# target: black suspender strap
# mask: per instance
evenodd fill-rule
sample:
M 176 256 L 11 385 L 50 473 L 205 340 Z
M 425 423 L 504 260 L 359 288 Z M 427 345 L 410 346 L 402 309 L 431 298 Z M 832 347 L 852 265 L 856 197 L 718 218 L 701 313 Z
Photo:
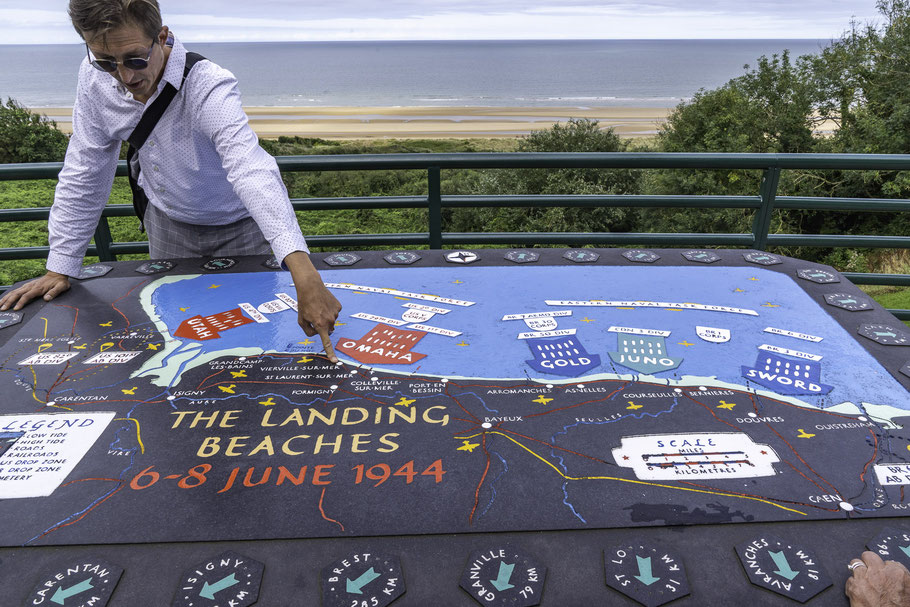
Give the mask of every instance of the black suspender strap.
M 177 89 L 170 83 L 166 83 L 162 91 L 152 104 L 148 107 L 128 139 L 129 147 L 127 153 L 128 176 L 133 196 L 133 204 L 136 214 L 140 220 L 140 229 L 144 231 L 143 221 L 148 202 L 146 194 L 138 184 L 138 180 L 141 170 L 137 153 L 143 145 L 177 93 Z M 194 65 L 205 58 L 197 53 L 187 52 L 186 61 L 181 88 Z

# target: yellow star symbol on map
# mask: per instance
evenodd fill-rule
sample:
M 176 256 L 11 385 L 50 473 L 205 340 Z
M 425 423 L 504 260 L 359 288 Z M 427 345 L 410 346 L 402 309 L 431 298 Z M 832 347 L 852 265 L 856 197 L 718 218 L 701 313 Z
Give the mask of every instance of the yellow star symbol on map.
M 74 346 L 74 349 L 78 350 L 82 350 L 86 349 L 87 345 L 88 344 L 82 344 L 79 346 Z
M 641 408 L 644 406 L 635 404 L 633 401 L 627 401 L 629 404 L 629 406 L 625 408 L 632 410 L 636 410 Z
M 151 350 L 156 351 L 158 350 L 161 344 L 148 344 L 147 347 L 147 349 Z
M 547 404 L 553 400 L 553 398 L 547 398 L 543 395 L 542 394 L 532 401 L 532 402 L 543 405 Z
M 686 347 L 689 347 L 694 345 L 694 344 L 684 340 L 684 342 L 678 342 L 678 345 L 682 345 Z
M 211 289 L 215 289 L 220 287 L 221 285 L 212 284 L 210 287 L 207 288 Z
M 416 402 L 416 399 L 407 399 L 406 397 L 402 396 L 398 402 L 393 403 L 394 406 L 409 406 L 415 402 Z
M 232 378 L 243 378 L 247 377 L 245 370 L 242 370 L 238 371 L 231 371 Z
M 313 359 L 309 357 L 304 357 L 297 361 L 299 363 L 305 363 L 312 362 Z
M 808 433 L 804 430 L 805 429 L 800 428 L 798 429 L 799 433 L 797 436 L 799 438 L 811 438 L 817 435 L 809 433 Z
M 104 327 L 111 327 L 112 325 L 112 321 L 109 321 L 105 323 L 99 323 L 99 326 Z
M 773 304 L 769 302 L 767 302 L 761 305 L 764 307 L 773 308 L 780 307 L 780 305 L 778 304 Z
M 259 401 L 258 405 L 259 404 L 266 406 L 271 406 L 276 405 L 276 403 L 273 398 L 274 397 L 269 397 L 267 400 L 263 401 Z
M 456 449 L 462 451 L 473 453 L 474 449 L 481 445 L 478 443 L 472 443 L 468 440 L 463 440 L 463 444 Z
M 729 410 L 732 410 L 736 405 L 736 403 L 728 403 L 725 401 L 721 401 L 721 404 L 716 407 L 719 408 L 725 409 Z
M 130 389 L 122 389 L 121 392 L 126 395 L 135 395 L 135 392 L 138 387 L 134 387 Z
M 188 311 L 187 310 L 190 308 L 186 307 L 182 307 L 178 309 L 182 312 Z
M 298 344 L 305 345 L 310 345 L 316 342 L 313 341 L 308 338 L 301 342 L 297 342 Z
M 741 293 L 746 292 L 742 289 L 738 288 L 733 291 L 737 293 Z
M 752 281 L 758 281 L 760 280 L 756 277 L 750 277 L 749 280 Z
M 467 342 L 463 341 L 460 343 L 455 345 L 464 347 L 465 346 L 469 346 L 469 344 Z
M 594 319 L 590 319 L 585 316 L 585 317 L 580 320 L 583 322 L 589 323 L 591 322 L 595 322 L 595 320 Z
M 235 394 L 234 388 L 235 389 L 236 388 L 236 384 L 232 384 L 229 386 L 218 386 L 219 390 L 226 393 L 231 394 Z

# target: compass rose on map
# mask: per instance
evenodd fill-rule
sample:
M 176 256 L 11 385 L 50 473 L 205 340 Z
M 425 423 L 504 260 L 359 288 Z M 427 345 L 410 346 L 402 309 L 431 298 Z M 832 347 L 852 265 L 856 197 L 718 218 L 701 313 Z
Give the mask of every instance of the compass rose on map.
M 451 263 L 468 264 L 478 261 L 480 258 L 476 253 L 469 251 L 457 251 L 446 254 L 446 261 Z

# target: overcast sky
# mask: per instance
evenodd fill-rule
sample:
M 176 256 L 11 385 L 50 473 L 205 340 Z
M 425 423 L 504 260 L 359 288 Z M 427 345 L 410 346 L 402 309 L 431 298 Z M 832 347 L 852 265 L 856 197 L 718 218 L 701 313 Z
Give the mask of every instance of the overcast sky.
M 184 41 L 354 40 L 525 39 L 803 38 L 829 39 L 838 37 L 854 18 L 862 23 L 878 20 L 874 0 L 644 0 L 565 0 L 488 0 L 326 0 L 160 0 L 164 20 Z M 79 43 L 66 14 L 67 0 L 0 0 L 0 23 L 5 23 L 1 43 Z

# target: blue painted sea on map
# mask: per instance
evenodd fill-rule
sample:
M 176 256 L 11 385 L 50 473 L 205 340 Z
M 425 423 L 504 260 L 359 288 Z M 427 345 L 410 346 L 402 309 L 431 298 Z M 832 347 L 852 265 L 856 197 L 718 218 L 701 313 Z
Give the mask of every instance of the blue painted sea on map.
M 692 378 L 705 378 L 706 386 L 732 385 L 765 390 L 743 377 L 744 367 L 756 367 L 764 345 L 812 356 L 820 370 L 820 382 L 834 387 L 827 393 L 799 395 L 799 400 L 822 408 L 847 402 L 909 408 L 906 390 L 791 278 L 778 272 L 748 267 L 636 267 L 636 280 L 629 281 L 629 268 L 596 266 L 517 266 L 506 272 L 496 267 L 401 268 L 324 270 L 324 282 L 356 285 L 331 289 L 344 306 L 332 340 L 336 344 L 360 339 L 376 327 L 378 321 L 352 317 L 357 314 L 400 320 L 409 303 L 451 310 L 428 318 L 423 324 L 461 333 L 454 337 L 427 332 L 411 349 L 425 356 L 411 364 L 367 364 L 390 372 L 449 377 L 502 378 L 548 382 L 577 381 L 606 374 L 631 377 L 640 374 L 613 362 L 609 353 L 619 353 L 622 334 L 611 327 L 641 329 L 665 336 L 666 358 L 682 359 L 677 368 L 653 373 L 658 381 L 691 383 Z M 172 336 L 180 324 L 191 317 L 218 314 L 245 302 L 257 308 L 283 294 L 297 298 L 288 272 L 169 277 L 146 286 L 142 299 Z M 220 356 L 250 356 L 268 352 L 320 352 L 318 339 L 308 340 L 297 324 L 297 314 L 290 309 L 265 314 L 268 323 L 253 323 L 223 331 L 218 339 L 172 341 L 167 351 L 149 361 L 139 373 L 147 377 L 159 375 L 167 385 L 176 386 L 181 372 Z M 574 340 L 601 362 L 578 377 L 535 372 L 529 340 L 517 337 L 522 333 L 538 335 L 524 320 L 502 320 L 506 315 L 570 311 L 572 315 L 552 317 L 558 331 L 575 329 Z M 547 301 L 663 302 L 688 305 L 648 307 L 632 305 L 547 305 Z M 696 326 L 730 331 L 729 340 L 719 344 L 698 336 Z M 471 305 L 451 305 L 429 298 L 406 297 L 398 291 L 475 302 Z M 765 332 L 769 328 L 823 338 L 816 342 L 788 335 Z M 701 306 L 750 310 L 756 314 L 705 309 Z M 337 352 L 344 363 L 360 365 L 345 353 Z M 392 291 L 368 292 L 357 287 Z M 797 365 L 802 359 L 786 357 Z

